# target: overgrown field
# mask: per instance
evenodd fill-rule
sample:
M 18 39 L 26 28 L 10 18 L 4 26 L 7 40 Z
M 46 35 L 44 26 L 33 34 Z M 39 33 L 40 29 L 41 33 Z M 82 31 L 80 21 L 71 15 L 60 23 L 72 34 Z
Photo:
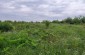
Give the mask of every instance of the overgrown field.
M 0 29 L 1 30 L 0 35 L 0 55 L 85 55 L 85 26 L 84 24 L 80 25 L 79 25 L 71 24 L 73 25 L 68 24 L 64 24 L 50 23 L 49 28 L 48 26 L 46 27 L 47 26 L 43 23 L 31 23 L 33 22 L 28 23 L 20 22 L 21 23 L 17 22 L 19 23 L 15 22 L 13 22 L 10 24 L 13 28 L 10 32 L 9 30 L 11 29 L 4 31 L 6 30 L 2 29 L 4 30 Z M 5 27 L 2 24 L 1 29 L 2 27 L 2 26 Z

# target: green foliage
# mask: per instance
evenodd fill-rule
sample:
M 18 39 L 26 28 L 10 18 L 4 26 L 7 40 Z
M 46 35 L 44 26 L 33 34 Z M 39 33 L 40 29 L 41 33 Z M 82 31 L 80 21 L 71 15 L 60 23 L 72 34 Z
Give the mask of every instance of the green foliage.
M 47 29 L 50 25 L 50 21 L 45 20 L 44 19 L 43 24 L 44 22 Z
M 83 16 L 79 16 L 81 17 L 75 17 L 73 18 L 69 17 L 65 19 L 60 21 L 56 20 L 53 20 L 52 23 L 61 23 L 74 24 L 84 24 L 85 22 L 85 17 Z
M 0 23 L 0 30 L 1 32 L 5 32 L 12 31 L 13 28 L 11 24 L 9 23 Z
M 81 20 L 82 23 L 85 23 L 85 17 L 82 17 Z
M 59 21 L 57 20 L 53 20 L 52 23 L 59 23 Z
M 71 24 L 73 24 L 73 22 L 72 18 L 68 17 L 70 18 L 65 19 L 64 22 Z
M 12 30 L 12 32 L 4 32 L 0 33 L 0 55 L 85 55 L 85 43 L 84 45 L 85 41 L 85 27 L 84 23 L 83 25 L 81 24 L 80 26 L 79 22 L 77 25 L 77 22 L 78 20 L 76 20 L 74 25 L 69 25 L 71 24 L 71 20 L 72 21 L 75 19 L 68 18 L 67 21 L 63 21 L 66 23 L 70 23 L 68 24 L 56 24 L 56 22 L 53 23 L 53 22 L 46 21 L 42 23 L 37 23 L 33 22 L 27 23 L 29 22 L 9 22 L 11 21 L 0 22 L 0 26 L 2 24 L 1 28 L 3 25 L 4 27 L 5 25 L 7 29 L 10 26 L 15 27 L 15 29 L 8 30 L 10 31 Z M 81 19 L 78 19 L 80 20 L 84 18 L 83 16 Z M 82 22 L 84 22 L 83 19 Z M 7 25 L 9 26 L 7 27 L 6 24 Z M 47 28 L 49 29 L 46 29 Z
M 75 17 L 73 20 L 73 23 L 78 24 L 80 24 L 81 23 L 80 18 Z

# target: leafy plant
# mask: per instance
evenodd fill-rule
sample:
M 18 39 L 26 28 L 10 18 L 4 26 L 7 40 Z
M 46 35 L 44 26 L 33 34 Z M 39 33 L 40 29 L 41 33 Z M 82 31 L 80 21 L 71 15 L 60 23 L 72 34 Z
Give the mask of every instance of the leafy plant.
M 50 25 L 50 21 L 45 20 L 44 19 L 43 24 L 44 22 L 47 29 Z
M 1 32 L 5 32 L 12 31 L 13 30 L 13 26 L 9 23 L 0 23 L 0 28 Z

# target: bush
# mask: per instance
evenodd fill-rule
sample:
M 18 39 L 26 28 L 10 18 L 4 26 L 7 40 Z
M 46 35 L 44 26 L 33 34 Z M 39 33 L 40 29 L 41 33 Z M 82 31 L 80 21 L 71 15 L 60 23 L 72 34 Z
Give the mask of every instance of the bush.
M 85 17 L 82 17 L 81 20 L 82 23 L 85 23 Z
M 57 20 L 53 20 L 52 23 L 61 23 Z
M 82 23 L 81 22 L 80 18 L 76 17 L 73 19 L 73 23 L 78 24 Z
M 0 23 L 0 31 L 3 32 L 7 32 L 12 30 L 13 28 L 13 26 L 9 23 Z
M 45 23 L 46 28 L 48 28 L 50 24 L 50 21 L 45 20 L 45 21 L 42 22 Z
M 64 20 L 64 24 L 65 23 L 73 24 L 73 22 L 72 18 L 68 17 L 68 18 Z

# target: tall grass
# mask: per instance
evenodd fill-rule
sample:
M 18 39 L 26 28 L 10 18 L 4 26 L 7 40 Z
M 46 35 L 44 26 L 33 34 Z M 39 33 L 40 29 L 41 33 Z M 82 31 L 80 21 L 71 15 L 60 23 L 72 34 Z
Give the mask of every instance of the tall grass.
M 0 55 L 85 55 L 85 26 L 83 25 L 77 25 L 61 24 L 51 24 L 48 29 L 45 29 L 46 26 L 44 24 L 40 23 L 32 24 L 34 23 L 29 24 L 27 23 L 26 25 L 22 24 L 17 24 L 14 26 L 15 28 L 12 32 L 10 31 L 11 32 L 6 32 L 0 33 Z M 19 26 L 19 30 L 18 28 Z

